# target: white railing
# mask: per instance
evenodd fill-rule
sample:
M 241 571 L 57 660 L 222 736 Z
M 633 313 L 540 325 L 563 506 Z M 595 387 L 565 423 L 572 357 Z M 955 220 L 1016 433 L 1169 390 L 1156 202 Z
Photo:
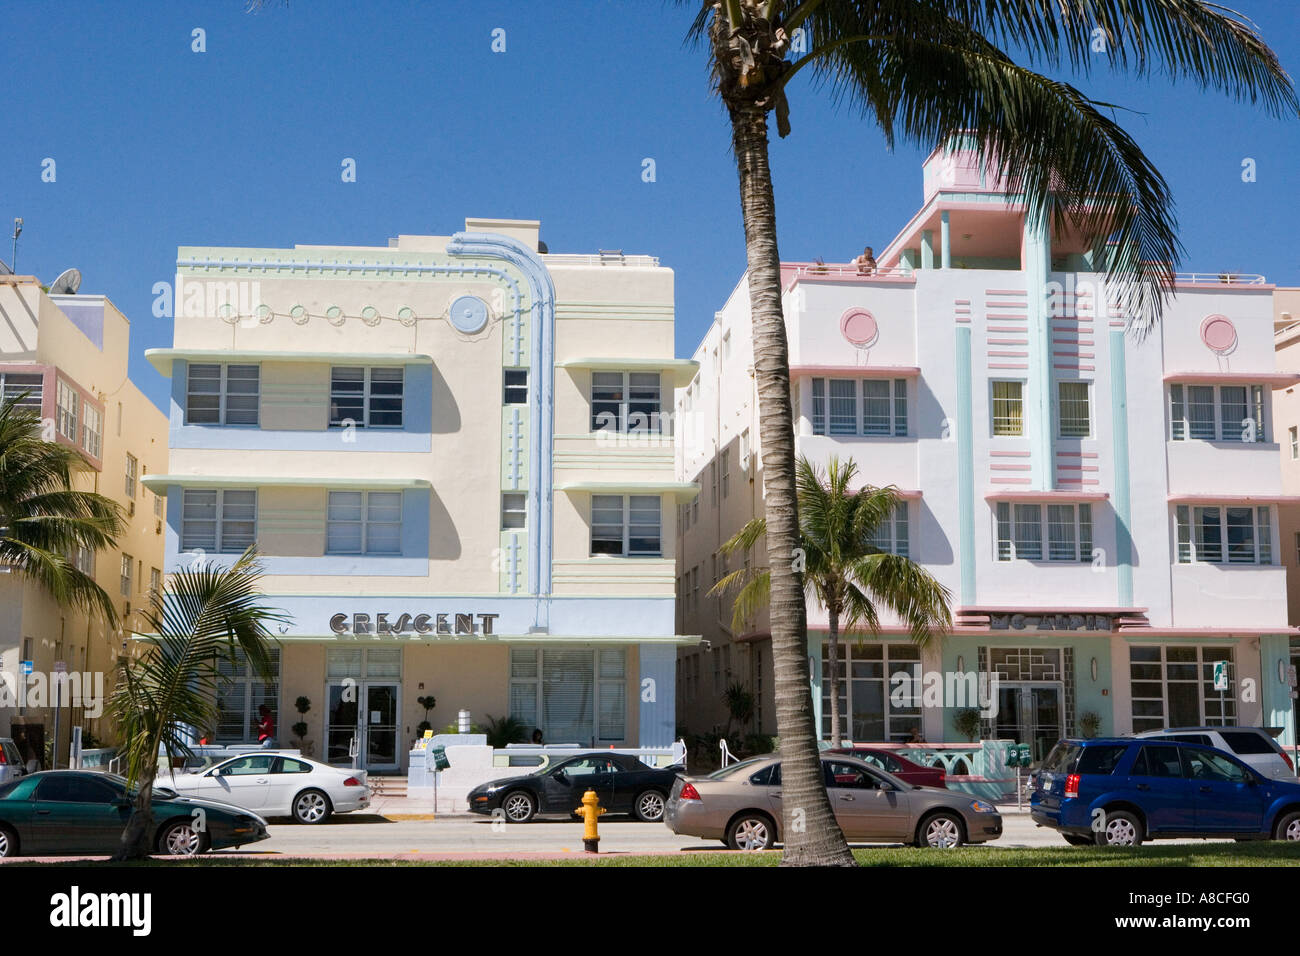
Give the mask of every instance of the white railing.
M 740 760 L 729 750 L 726 738 L 719 740 L 719 746 L 721 757 L 721 766 L 725 768 L 731 763 Z
M 1265 276 L 1258 274 L 1230 273 L 1192 273 L 1175 273 L 1175 279 L 1176 283 L 1201 284 L 1250 285 L 1265 285 Z
M 810 275 L 845 276 L 869 278 L 912 278 L 914 273 L 912 269 L 903 267 L 885 268 L 876 268 L 869 271 L 860 271 L 856 264 L 851 263 L 842 265 L 824 265 L 810 264 L 797 266 L 794 270 L 794 276 Z
M 545 255 L 545 262 L 549 265 L 598 266 L 618 266 L 652 268 L 659 267 L 659 257 L 647 255 L 597 254 L 549 254 Z

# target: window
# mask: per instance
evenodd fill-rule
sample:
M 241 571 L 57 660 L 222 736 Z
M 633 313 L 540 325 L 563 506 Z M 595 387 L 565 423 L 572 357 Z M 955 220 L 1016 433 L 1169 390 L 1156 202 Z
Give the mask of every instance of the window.
M 253 364 L 192 364 L 188 367 L 186 424 L 201 424 L 256 426 L 259 422 L 260 382 L 260 366 Z
M 399 366 L 371 367 L 334 367 L 331 371 L 330 427 L 336 427 L 401 428 L 403 424 L 404 392 L 404 368 Z
M 508 405 L 528 405 L 527 369 L 506 369 L 503 374 L 504 385 L 503 404 Z
M 1073 561 L 1088 562 L 1092 560 L 1092 536 L 1091 505 L 1087 503 L 1048 505 L 998 502 L 996 506 L 997 556 L 998 561 L 1025 560 Z
M 155 493 L 153 500 L 153 512 L 155 517 L 161 519 L 164 513 L 163 500 L 163 495 Z
M 1265 388 L 1261 385 L 1194 385 L 1172 384 L 1170 388 L 1170 438 L 1175 441 L 1192 439 L 1248 442 L 1266 442 L 1264 415 Z
M 134 560 L 132 556 L 124 553 L 121 558 L 120 579 L 120 594 L 125 597 L 130 597 L 132 592 L 132 587 Z
M 814 378 L 812 382 L 813 404 L 813 429 L 815 434 L 881 436 L 907 436 L 907 379 L 828 379 Z
M 94 406 L 87 402 L 83 406 L 83 423 L 82 446 L 90 455 L 100 459 L 102 451 L 102 413 Z
M 591 554 L 642 557 L 657 557 L 661 555 L 661 499 L 657 496 L 633 495 L 592 495 Z
M 1023 391 L 1024 383 L 1019 381 L 992 381 L 993 435 L 998 436 L 1018 437 L 1024 435 L 1023 410 Z
M 16 407 L 29 409 L 40 412 L 43 405 L 44 376 L 39 373 L 2 372 L 0 376 L 0 396 L 4 401 L 15 400 Z
M 526 495 L 522 493 L 502 493 L 502 530 L 521 530 L 526 528 Z
M 906 557 L 909 553 L 909 531 L 908 502 L 900 499 L 891 513 L 877 528 L 875 533 L 869 540 L 870 545 L 879 551 Z
M 711 495 L 711 505 L 716 508 L 718 503 L 717 461 L 710 462 L 709 468 Z
M 78 409 L 81 403 L 80 396 L 74 387 L 60 378 L 57 384 L 57 427 L 58 433 L 74 442 L 78 441 Z
M 691 575 L 691 599 L 692 609 L 698 611 L 700 595 L 700 568 L 697 564 L 692 570 Z
M 136 458 L 128 453 L 125 462 L 125 493 L 128 498 L 134 500 L 136 496 L 136 486 L 138 470 L 138 462 Z
M 661 378 L 658 372 L 597 372 L 592 373 L 591 399 L 592 419 L 591 431 L 612 431 L 622 433 L 667 433 L 667 421 L 661 415 Z
M 1179 505 L 1176 509 L 1177 563 L 1272 564 L 1271 547 L 1271 516 L 1269 507 L 1232 507 Z
M 1289 430 L 1289 434 L 1290 452 L 1292 460 L 1300 459 L 1300 429 L 1293 425 Z
M 183 492 L 182 505 L 181 550 L 211 553 L 241 553 L 254 543 L 256 535 L 256 489 L 188 489 Z
M 567 648 L 524 648 L 511 649 L 510 670 L 510 715 L 530 727 L 541 728 L 547 741 L 591 746 L 599 742 L 621 742 L 626 734 L 626 654 L 624 648 L 606 648 L 595 650 Z
M 723 499 L 727 498 L 729 494 L 730 476 L 730 447 L 723 449 L 721 453 L 721 493 Z
M 269 681 L 250 668 L 242 652 L 235 650 L 233 659 L 225 653 L 218 658 L 217 667 L 222 679 L 216 689 L 217 725 L 213 730 L 213 739 L 219 744 L 257 744 L 257 732 L 255 728 L 259 720 L 259 707 L 264 704 L 270 709 L 273 722 L 278 728 L 279 722 L 278 710 L 280 670 L 280 650 L 274 647 L 270 651 L 271 672 Z
M 89 576 L 93 577 L 95 572 L 95 552 L 87 546 L 78 546 L 73 551 L 70 557 L 76 569 Z
M 109 804 L 121 794 L 109 781 L 89 776 L 53 774 L 42 778 L 34 796 L 37 801 L 50 802 L 100 804 Z
M 899 684 L 889 682 L 896 673 L 905 673 L 909 681 L 920 679 L 920 651 L 915 645 L 903 643 L 843 643 L 839 658 L 841 734 L 852 740 L 908 742 L 914 729 L 919 730 L 921 725 L 921 700 L 912 701 L 913 706 L 903 706 L 891 700 L 891 691 Z M 824 736 L 830 733 L 830 691 L 828 649 L 823 647 L 822 674 L 822 732 Z
M 398 554 L 401 550 L 402 492 L 359 491 L 355 492 L 330 491 L 328 502 L 327 539 L 327 554 Z
M 150 568 L 150 581 L 149 594 L 152 596 L 162 596 L 162 578 L 160 569 L 154 568 Z
M 1134 733 L 1180 726 L 1228 726 L 1237 724 L 1234 656 L 1232 647 L 1207 646 L 1151 645 L 1130 648 L 1130 690 Z M 1214 664 L 1219 661 L 1227 662 L 1229 689 L 1221 693 L 1214 689 L 1213 674 Z
M 1061 438 L 1088 438 L 1091 434 L 1089 382 L 1058 382 L 1059 429 Z

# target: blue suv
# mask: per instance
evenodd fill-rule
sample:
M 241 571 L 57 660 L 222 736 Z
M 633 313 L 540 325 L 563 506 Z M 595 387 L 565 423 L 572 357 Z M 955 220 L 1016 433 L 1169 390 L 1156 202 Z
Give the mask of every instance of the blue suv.
M 1060 740 L 1037 772 L 1031 803 L 1031 817 L 1037 824 L 1057 829 L 1071 845 L 1138 845 L 1146 839 L 1213 838 L 1300 840 L 1300 785 L 1264 777 L 1231 754 L 1209 747 L 1158 739 L 1104 738 Z

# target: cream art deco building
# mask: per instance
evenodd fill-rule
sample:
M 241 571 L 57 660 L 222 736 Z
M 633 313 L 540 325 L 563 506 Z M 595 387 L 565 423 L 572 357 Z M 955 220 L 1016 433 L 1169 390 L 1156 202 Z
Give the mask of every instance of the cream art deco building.
M 332 762 L 345 763 L 354 740 L 360 765 L 379 772 L 400 770 L 425 718 L 439 731 L 467 709 L 477 725 L 509 714 L 554 744 L 666 746 L 673 742 L 676 647 L 696 641 L 674 631 L 675 505 L 694 496 L 695 487 L 674 477 L 672 434 L 666 433 L 674 388 L 688 380 L 695 365 L 673 359 L 673 273 L 651 256 L 549 254 L 534 221 L 471 220 L 454 236 L 402 236 L 381 247 L 180 248 L 174 346 L 147 354 L 172 383 L 169 472 L 145 480 L 167 499 L 167 570 L 195 561 L 227 562 L 254 542 L 264 558 L 267 602 L 292 618 L 278 633 L 277 678 L 266 685 L 237 665 L 223 698 L 217 742 L 250 742 L 259 704 L 273 708 L 280 744 L 289 745 L 299 696 L 309 698 L 307 742 Z M 430 715 L 418 701 L 429 695 L 438 701 Z
M 163 500 L 143 485 L 148 476 L 167 470 L 167 418 L 128 378 L 130 322 L 105 296 L 90 294 L 47 294 L 33 276 L 0 276 L 0 387 L 5 397 L 23 395 L 22 404 L 41 412 L 50 439 L 79 451 L 83 464 L 74 476 L 74 488 L 99 492 L 120 504 L 125 525 L 115 550 L 69 556 L 113 598 L 127 630 L 140 625 L 137 610 L 147 602 L 149 591 L 161 585 L 163 562 Z M 40 585 L 12 573 L 0 574 L 0 734 L 25 739 L 37 757 L 58 730 L 57 764 L 67 766 L 71 726 L 76 725 L 109 743 L 113 732 L 102 712 L 103 698 L 113 689 L 113 670 L 123 649 L 123 630 L 109 630 L 102 619 L 59 606 Z M 69 676 L 56 720 L 52 685 L 61 664 Z

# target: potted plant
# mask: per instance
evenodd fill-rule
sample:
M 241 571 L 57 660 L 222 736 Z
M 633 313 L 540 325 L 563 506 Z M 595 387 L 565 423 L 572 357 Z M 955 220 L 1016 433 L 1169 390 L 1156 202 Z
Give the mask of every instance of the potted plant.
M 433 726 L 429 718 L 429 714 L 436 706 L 436 697 L 431 695 L 417 697 L 417 702 L 424 710 L 424 720 L 420 722 L 417 728 L 417 739 L 423 738 L 426 731 L 431 730 Z
M 311 756 L 314 749 L 314 743 L 305 739 L 309 729 L 309 724 L 302 719 L 311 709 L 311 700 L 305 696 L 299 696 L 295 702 L 295 708 L 300 716 L 300 720 L 291 727 L 298 749 L 306 756 Z
M 953 719 L 953 725 L 956 732 L 967 738 L 972 743 L 979 739 L 981 720 L 979 711 L 973 708 L 964 708 L 956 712 Z
M 1078 720 L 1079 729 L 1082 736 L 1087 739 L 1095 737 L 1100 729 L 1101 719 L 1097 713 L 1089 711 L 1079 715 Z

